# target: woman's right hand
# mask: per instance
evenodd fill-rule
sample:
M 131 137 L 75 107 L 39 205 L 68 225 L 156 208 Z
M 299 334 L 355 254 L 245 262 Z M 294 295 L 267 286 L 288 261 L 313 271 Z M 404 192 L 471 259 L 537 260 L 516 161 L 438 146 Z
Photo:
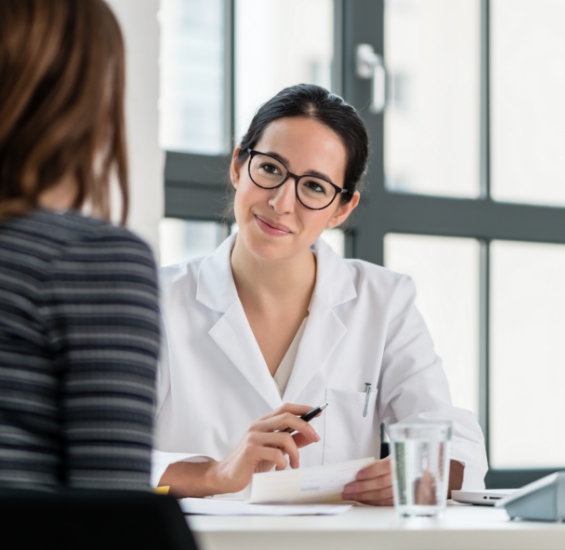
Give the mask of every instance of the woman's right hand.
M 207 471 L 207 475 L 211 477 L 213 486 L 217 487 L 217 494 L 224 493 L 234 493 L 243 490 L 251 481 L 254 473 L 268 471 L 274 466 L 278 470 L 284 470 L 287 466 L 287 455 L 292 468 L 299 468 L 299 453 L 297 449 L 321 440 L 313 427 L 298 417 L 313 409 L 309 406 L 287 403 L 256 421 L 248 430 L 229 456 L 221 461 L 213 463 Z M 288 428 L 297 432 L 293 435 L 282 431 Z

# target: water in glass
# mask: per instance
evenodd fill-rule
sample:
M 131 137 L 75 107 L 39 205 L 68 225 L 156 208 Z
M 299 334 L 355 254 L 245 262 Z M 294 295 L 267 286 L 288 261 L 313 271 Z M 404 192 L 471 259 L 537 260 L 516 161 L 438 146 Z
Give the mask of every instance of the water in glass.
M 403 517 L 418 516 L 437 516 L 445 509 L 448 486 L 450 453 L 451 424 L 402 425 L 398 424 L 389 428 L 391 440 L 394 497 L 395 505 L 398 514 Z

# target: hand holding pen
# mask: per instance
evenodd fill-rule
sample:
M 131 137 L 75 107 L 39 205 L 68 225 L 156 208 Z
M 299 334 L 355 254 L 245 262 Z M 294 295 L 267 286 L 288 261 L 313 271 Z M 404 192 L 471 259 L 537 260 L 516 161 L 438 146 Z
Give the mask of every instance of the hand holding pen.
M 313 409 L 300 416 L 300 420 L 302 420 L 307 423 L 322 413 L 322 411 L 329 405 L 326 403 Z M 290 434 L 296 433 L 294 429 L 289 427 L 281 431 L 283 432 L 292 433 Z
M 320 438 L 312 426 L 300 416 L 310 420 L 319 414 L 326 406 L 313 409 L 309 406 L 287 403 L 259 419 L 250 426 L 232 452 L 224 459 L 209 466 L 207 472 L 210 482 L 210 494 L 231 493 L 244 489 L 251 481 L 254 473 L 269 471 L 274 467 L 278 470 L 285 470 L 288 464 L 293 468 L 299 468 L 299 453 L 298 449 L 319 441 Z

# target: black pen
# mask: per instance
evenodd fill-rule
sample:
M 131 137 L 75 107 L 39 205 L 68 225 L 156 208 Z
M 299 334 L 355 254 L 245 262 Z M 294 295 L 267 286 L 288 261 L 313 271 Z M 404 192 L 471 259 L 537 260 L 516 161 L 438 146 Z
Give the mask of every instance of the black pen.
M 326 402 L 325 404 L 317 407 L 309 411 L 301 416 L 300 419 L 306 422 L 310 422 L 314 418 L 320 414 L 328 405 Z M 288 428 L 286 429 L 280 431 L 282 432 L 293 433 L 297 431 L 292 428 Z

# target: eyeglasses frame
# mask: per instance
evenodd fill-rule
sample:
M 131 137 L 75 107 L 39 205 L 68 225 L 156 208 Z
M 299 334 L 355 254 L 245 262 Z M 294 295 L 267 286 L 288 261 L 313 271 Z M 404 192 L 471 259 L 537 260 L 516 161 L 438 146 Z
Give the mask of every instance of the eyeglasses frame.
M 307 174 L 303 175 L 297 175 L 291 172 L 285 164 L 285 163 L 272 155 L 249 148 L 245 149 L 249 155 L 248 169 L 248 173 L 251 180 L 255 185 L 263 189 L 276 189 L 284 185 L 289 178 L 295 179 L 295 194 L 297 199 L 301 205 L 310 210 L 322 210 L 328 208 L 334 201 L 338 195 L 347 194 L 352 194 L 350 190 L 342 188 L 325 178 L 318 176 L 312 176 Z M 299 180 L 306 177 L 315 177 L 324 181 L 325 181 L 333 187 L 336 193 L 329 203 L 325 206 L 320 208 L 313 208 L 306 205 L 300 199 L 298 192 L 298 186 Z M 251 175 L 251 164 L 253 157 L 259 154 L 273 159 L 278 163 L 282 164 L 287 171 L 287 175 L 281 183 L 273 187 L 265 187 L 258 184 Z

